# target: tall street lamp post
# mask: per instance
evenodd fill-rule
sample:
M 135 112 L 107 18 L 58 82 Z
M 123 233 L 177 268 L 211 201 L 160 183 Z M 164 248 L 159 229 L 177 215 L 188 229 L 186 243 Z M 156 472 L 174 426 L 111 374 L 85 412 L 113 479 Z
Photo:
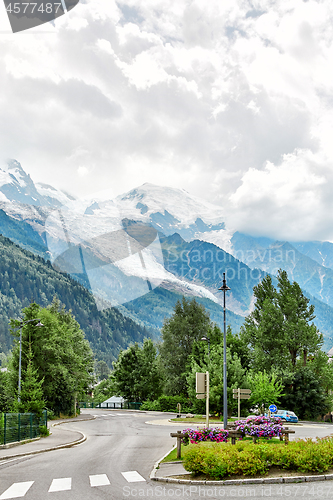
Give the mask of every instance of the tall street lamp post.
M 226 349 L 226 297 L 225 292 L 231 289 L 226 285 L 225 273 L 223 273 L 223 283 L 219 290 L 223 291 L 224 297 L 223 303 L 224 313 L 224 324 L 223 347 L 223 409 L 224 429 L 227 429 L 227 399 L 227 372 Z
M 19 370 L 18 389 L 18 402 L 20 402 L 21 384 L 21 367 L 22 347 L 22 328 L 29 323 L 31 323 L 37 321 L 39 322 L 34 326 L 40 327 L 45 326 L 41 323 L 40 319 L 36 318 L 38 319 L 34 319 L 23 322 L 22 321 L 18 327 L 20 330 L 20 339 L 19 358 Z

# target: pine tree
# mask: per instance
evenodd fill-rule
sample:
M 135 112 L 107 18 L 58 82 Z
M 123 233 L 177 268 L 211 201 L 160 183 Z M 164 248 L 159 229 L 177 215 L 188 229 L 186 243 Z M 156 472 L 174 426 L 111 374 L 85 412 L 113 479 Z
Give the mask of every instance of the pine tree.
M 307 362 L 308 356 L 317 353 L 323 343 L 323 337 L 314 324 L 310 323 L 315 318 L 314 307 L 309 302 L 296 282 L 290 283 L 286 271 L 279 270 L 278 275 L 278 290 L 273 286 L 271 276 L 266 276 L 254 289 L 254 294 L 256 301 L 254 310 L 245 320 L 242 330 L 242 334 L 247 341 L 252 352 L 253 366 L 256 370 L 261 371 L 265 370 L 270 371 L 273 365 L 280 372 L 294 371 L 296 367 L 296 360 L 301 357 L 305 366 Z
M 45 406 L 45 402 L 43 396 L 43 385 L 44 379 L 38 381 L 38 370 L 33 367 L 33 355 L 30 342 L 27 358 L 27 367 L 22 381 L 20 393 L 18 395 L 20 400 L 15 402 L 15 411 L 22 413 L 34 413 L 39 416 L 42 416 L 42 411 Z

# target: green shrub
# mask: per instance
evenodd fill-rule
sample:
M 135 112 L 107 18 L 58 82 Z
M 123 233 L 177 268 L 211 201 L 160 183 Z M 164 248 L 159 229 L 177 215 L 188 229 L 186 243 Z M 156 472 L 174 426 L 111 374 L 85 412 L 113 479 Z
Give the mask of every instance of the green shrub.
M 153 401 L 146 401 L 142 404 L 140 408 L 141 410 L 152 411 L 173 412 L 177 412 L 177 404 L 180 403 L 182 412 L 191 412 L 191 403 L 186 397 L 182 396 L 160 396 L 157 400 Z
M 3 434 L 4 432 L 4 414 L 2 413 L 0 413 L 0 445 L 3 444 L 4 438 Z
M 151 411 L 161 411 L 161 408 L 158 400 L 154 400 L 156 401 L 146 401 L 140 406 L 140 410 Z
M 184 451 L 184 466 L 186 470 L 196 474 L 204 474 L 215 479 L 220 479 L 232 475 L 249 475 L 264 474 L 268 472 L 270 467 L 276 466 L 282 469 L 296 470 L 302 472 L 324 472 L 333 466 L 333 437 L 326 437 L 315 442 L 310 439 L 291 441 L 287 446 L 283 443 L 272 446 L 262 443 L 257 444 L 247 441 L 240 441 L 233 445 L 229 443 L 202 443 L 191 446 Z
M 59 417 L 55 415 L 54 411 L 48 408 L 46 408 L 47 412 L 47 419 L 50 420 L 56 419 Z
M 189 400 L 185 397 L 180 395 L 178 396 L 160 396 L 158 399 L 160 406 L 162 411 L 168 412 L 169 411 L 173 412 L 177 412 L 177 404 L 180 403 L 181 405 L 181 411 L 183 412 L 187 412 L 191 411 L 191 404 Z
M 49 436 L 50 433 L 48 427 L 44 425 L 40 425 L 39 427 L 40 431 L 40 435 L 41 437 L 45 437 Z

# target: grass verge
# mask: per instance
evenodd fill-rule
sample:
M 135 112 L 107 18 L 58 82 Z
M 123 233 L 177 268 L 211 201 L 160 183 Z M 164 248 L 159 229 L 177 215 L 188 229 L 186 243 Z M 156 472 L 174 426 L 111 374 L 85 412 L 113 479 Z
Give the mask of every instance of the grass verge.
M 172 418 L 171 421 L 174 422 L 185 422 L 190 424 L 191 423 L 200 423 L 204 424 L 206 423 L 206 419 L 199 415 L 195 415 L 197 416 L 187 418 L 183 417 L 177 418 Z M 210 417 L 209 420 L 210 425 L 215 423 L 216 424 L 223 424 L 223 418 L 222 421 L 220 417 Z M 236 417 L 234 418 L 229 418 L 227 423 L 231 423 L 238 419 Z

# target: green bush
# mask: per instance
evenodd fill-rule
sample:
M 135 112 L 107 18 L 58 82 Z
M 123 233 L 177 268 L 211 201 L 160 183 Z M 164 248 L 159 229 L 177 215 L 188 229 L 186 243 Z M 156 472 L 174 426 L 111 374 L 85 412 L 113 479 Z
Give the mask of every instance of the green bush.
M 140 406 L 140 410 L 151 411 L 161 411 L 161 408 L 158 400 L 154 400 L 156 401 L 146 401 Z
M 184 466 L 186 470 L 196 474 L 203 474 L 218 480 L 231 475 L 254 475 L 267 473 L 272 466 L 284 469 L 295 470 L 301 472 L 324 472 L 333 466 L 333 437 L 326 437 L 315 442 L 310 439 L 291 441 L 286 447 L 284 443 L 269 447 L 266 443 L 255 444 L 247 441 L 238 441 L 234 446 L 230 443 L 202 443 L 188 447 L 184 452 Z
M 3 434 L 4 430 L 4 414 L 2 413 L 0 413 L 0 445 L 3 444 L 4 438 Z
M 46 425 L 40 425 L 39 428 L 40 432 L 40 436 L 42 437 L 46 437 L 49 436 L 50 433 L 49 430 Z
M 191 403 L 186 397 L 182 396 L 160 396 L 157 400 L 153 401 L 146 401 L 142 404 L 140 408 L 141 410 L 152 411 L 173 412 L 177 412 L 177 404 L 180 403 L 182 412 L 191 412 Z
M 48 420 L 53 420 L 58 418 L 59 417 L 55 415 L 54 411 L 48 408 L 46 408 L 47 412 L 47 416 Z

